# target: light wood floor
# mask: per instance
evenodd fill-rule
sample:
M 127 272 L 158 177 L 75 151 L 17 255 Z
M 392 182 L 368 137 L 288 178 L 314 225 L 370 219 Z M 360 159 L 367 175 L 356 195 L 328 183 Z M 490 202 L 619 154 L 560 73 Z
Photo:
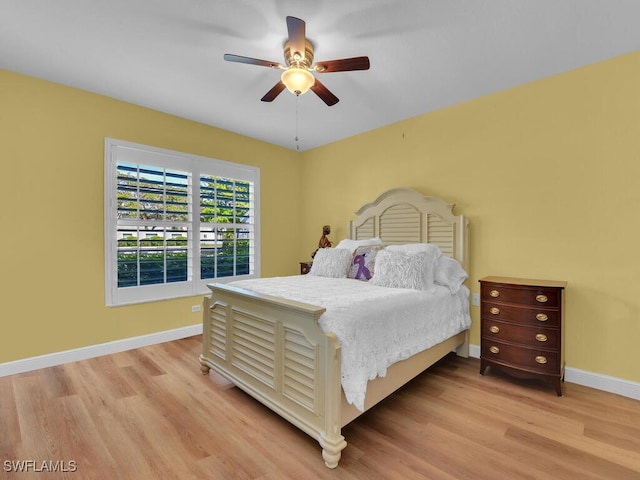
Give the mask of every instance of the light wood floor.
M 640 402 L 565 382 L 563 397 L 558 398 L 549 386 L 513 380 L 494 372 L 479 376 L 479 360 L 449 356 L 342 430 L 348 443 L 338 469 L 325 468 L 318 443 L 215 374 L 201 375 L 198 360 L 200 336 L 22 374 L 0 378 L 0 479 L 8 479 L 262 479 L 573 479 L 640 479 Z M 16 472 L 6 466 L 31 459 L 40 470 L 43 462 L 63 462 L 59 466 L 77 465 L 77 472 Z

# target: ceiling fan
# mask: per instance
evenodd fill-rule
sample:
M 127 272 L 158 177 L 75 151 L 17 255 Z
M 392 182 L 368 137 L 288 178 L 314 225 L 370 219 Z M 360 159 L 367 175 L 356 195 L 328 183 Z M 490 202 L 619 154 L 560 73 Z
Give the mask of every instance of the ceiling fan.
M 286 20 L 288 32 L 288 40 L 284 45 L 284 52 L 285 66 L 279 63 L 231 54 L 225 54 L 224 59 L 228 61 L 282 69 L 281 80 L 276 84 L 260 99 L 265 102 L 271 102 L 286 88 L 297 96 L 304 94 L 310 89 L 315 93 L 329 106 L 334 105 L 340 100 L 331 92 L 314 76 L 312 72 L 323 73 L 359 70 L 368 70 L 370 66 L 369 58 L 365 56 L 318 62 L 313 65 L 314 49 L 312 44 L 306 37 L 305 29 L 306 25 L 304 21 L 295 17 L 287 16 Z

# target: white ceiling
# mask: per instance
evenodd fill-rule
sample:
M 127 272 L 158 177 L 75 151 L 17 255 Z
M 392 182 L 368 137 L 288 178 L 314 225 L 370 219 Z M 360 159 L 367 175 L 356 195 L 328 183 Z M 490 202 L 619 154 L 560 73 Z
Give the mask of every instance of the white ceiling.
M 0 0 L 0 67 L 130 102 L 294 149 L 309 149 L 430 111 L 640 49 L 640 0 L 144 0 Z M 282 63 L 287 14 L 305 20 L 307 37 L 315 46 L 315 61 L 368 55 L 372 66 L 368 71 L 328 73 L 318 77 L 341 101 L 329 108 L 312 91 L 298 98 L 286 91 L 270 104 L 259 100 L 279 79 L 280 70 L 223 61 L 224 52 Z

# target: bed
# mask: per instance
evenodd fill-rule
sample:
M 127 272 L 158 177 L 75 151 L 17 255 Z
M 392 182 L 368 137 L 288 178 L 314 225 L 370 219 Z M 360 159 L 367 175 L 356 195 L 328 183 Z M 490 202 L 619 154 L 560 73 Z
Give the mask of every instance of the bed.
M 322 456 L 327 467 L 335 469 L 347 444 L 341 432 L 342 428 L 453 350 L 460 356 L 468 356 L 468 303 L 469 291 L 465 285 L 448 295 L 457 298 L 467 319 L 467 324 L 425 349 L 413 347 L 409 356 L 377 369 L 384 375 L 367 380 L 364 394 L 356 402 L 349 388 L 343 388 L 343 375 L 349 366 L 342 361 L 352 353 L 327 326 L 328 319 L 336 320 L 337 309 L 319 297 L 316 303 L 314 293 L 324 283 L 331 284 L 334 280 L 306 275 L 295 278 L 262 279 L 207 285 L 212 293 L 204 299 L 203 320 L 203 352 L 200 357 L 202 374 L 208 374 L 211 368 L 318 441 L 322 449 Z M 453 215 L 453 205 L 435 197 L 426 197 L 412 189 L 398 188 L 384 193 L 355 212 L 356 218 L 349 222 L 349 238 L 354 241 L 377 238 L 384 244 L 383 252 L 404 244 L 425 244 L 436 246 L 443 258 L 453 259 L 468 272 L 468 220 L 462 215 Z M 365 286 L 368 282 L 344 278 L 335 280 L 334 291 L 342 291 L 347 284 L 375 296 L 386 286 L 377 285 Z M 392 299 L 401 289 L 386 288 L 390 300 L 381 300 L 389 312 L 400 315 L 404 309 L 391 306 L 393 301 L 404 305 L 404 298 Z M 279 294 L 278 285 L 291 282 L 302 294 L 286 297 Z M 432 290 L 442 292 L 446 287 L 437 286 Z M 413 291 L 407 295 L 420 296 Z

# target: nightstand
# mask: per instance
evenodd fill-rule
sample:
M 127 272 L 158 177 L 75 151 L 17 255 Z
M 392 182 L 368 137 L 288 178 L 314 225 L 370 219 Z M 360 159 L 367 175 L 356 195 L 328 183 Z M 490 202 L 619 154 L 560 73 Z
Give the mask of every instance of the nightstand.
M 303 275 L 307 274 L 310 270 L 313 262 L 300 262 L 300 274 Z
M 514 376 L 522 378 L 541 378 L 553 383 L 558 396 L 562 396 L 562 381 L 564 381 L 564 290 L 567 282 L 562 281 L 540 280 L 490 276 L 479 280 L 481 287 L 481 358 L 480 373 L 483 374 L 488 366 L 503 369 Z

